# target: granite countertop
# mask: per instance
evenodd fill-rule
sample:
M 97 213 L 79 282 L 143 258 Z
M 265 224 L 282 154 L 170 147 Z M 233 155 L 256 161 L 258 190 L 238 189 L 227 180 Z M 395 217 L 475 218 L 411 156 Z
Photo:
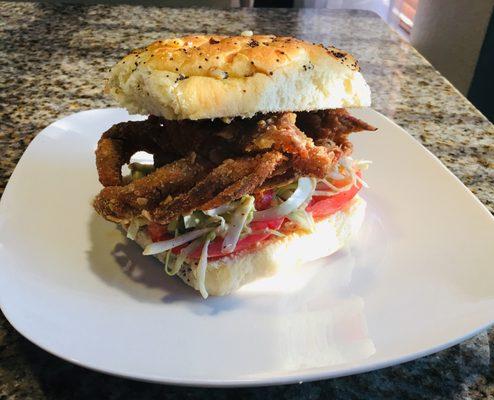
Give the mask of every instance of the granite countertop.
M 194 32 L 218 32 L 232 34 L 246 30 L 295 36 L 312 41 L 330 43 L 349 51 L 359 58 L 365 76 L 373 91 L 374 108 L 397 122 L 430 150 L 471 189 L 490 210 L 494 212 L 494 128 L 484 117 L 415 51 L 374 14 L 360 11 L 245 9 L 229 10 L 189 9 L 185 10 L 137 6 L 83 6 L 0 2 L 0 194 L 23 152 L 36 133 L 55 120 L 80 110 L 116 105 L 102 93 L 103 80 L 109 66 L 131 49 L 161 37 Z M 436 354 L 402 365 L 355 376 L 297 385 L 242 389 L 204 389 L 167 386 L 137 382 L 104 375 L 67 363 L 43 351 L 22 337 L 0 315 L 0 398 L 70 399 L 159 397 L 199 399 L 208 396 L 223 398 L 388 398 L 467 399 L 494 398 L 494 329 L 482 332 L 474 338 Z

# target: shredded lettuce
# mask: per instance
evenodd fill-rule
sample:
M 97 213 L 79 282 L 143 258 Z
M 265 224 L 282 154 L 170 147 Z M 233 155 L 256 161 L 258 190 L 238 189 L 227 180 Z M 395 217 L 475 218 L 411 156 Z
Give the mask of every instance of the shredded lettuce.
M 251 234 L 253 235 L 264 234 L 268 233 L 278 237 L 285 237 L 287 236 L 283 233 L 279 231 L 267 228 L 264 229 L 252 231 L 249 232 L 249 236 Z
M 311 213 L 307 212 L 304 208 L 300 208 L 287 215 L 288 219 L 292 221 L 307 232 L 311 233 L 315 231 L 315 223 Z
M 261 211 L 254 212 L 254 221 L 267 220 L 278 218 L 287 215 L 298 208 L 310 198 L 315 188 L 315 183 L 313 179 L 306 177 L 299 178 L 297 188 L 289 198 L 277 206 Z
M 209 218 L 208 216 L 201 211 L 195 211 L 188 215 L 183 216 L 183 220 L 185 229 L 196 228 L 194 227 L 204 226 L 207 222 Z
M 211 216 L 208 224 L 212 224 L 217 226 L 215 230 L 214 229 L 215 234 L 224 237 L 228 229 L 228 225 L 224 217 L 217 215 L 219 216 Z
M 171 254 L 171 249 L 167 251 L 166 252 L 164 259 L 164 268 L 166 273 L 169 274 L 169 265 Z M 175 230 L 174 238 L 175 236 L 175 239 L 178 235 L 178 230 Z
M 250 222 L 249 219 L 252 220 L 254 211 L 254 202 L 255 200 L 253 196 L 244 196 L 241 200 L 240 204 L 233 213 L 222 245 L 222 253 L 227 254 L 232 253 L 235 249 L 240 236 L 246 225 Z
M 166 270 L 168 275 L 172 276 L 178 273 L 180 270 L 188 255 L 194 251 L 201 243 L 202 242 L 202 238 L 198 238 L 188 245 L 187 247 L 183 248 L 177 256 L 174 265 L 172 269 L 168 270 Z
M 147 175 L 155 170 L 154 164 L 144 164 L 135 162 L 128 165 L 131 172 L 131 178 L 132 180 L 136 180 L 141 178 Z
M 147 224 L 147 221 L 143 218 L 137 217 L 132 219 L 127 229 L 127 238 L 132 239 L 130 240 L 135 240 L 136 236 L 138 232 L 141 227 L 142 226 Z
M 285 237 L 287 236 L 283 233 L 279 231 L 267 228 L 263 230 L 265 231 L 265 232 L 273 235 L 279 237 Z
M 213 231 L 206 236 L 199 261 L 198 266 L 197 277 L 199 290 L 204 299 L 208 298 L 208 293 L 206 289 L 205 282 L 206 271 L 208 262 L 207 257 L 208 259 L 208 248 L 209 244 L 215 237 Z
M 364 160 L 356 161 L 349 157 L 342 157 L 336 166 L 334 171 L 328 175 L 331 178 L 336 179 L 335 176 L 338 176 L 337 181 L 348 178 L 351 180 L 347 185 L 340 187 L 334 185 L 326 179 L 319 179 L 319 183 L 330 190 L 316 190 L 313 195 L 330 197 L 334 195 L 348 190 L 359 183 L 366 188 L 368 187 L 367 183 L 360 178 L 357 174 L 358 170 L 366 169 L 371 162 Z
M 172 239 L 152 243 L 147 246 L 146 247 L 143 252 L 144 255 L 152 255 L 164 252 L 187 243 L 212 231 L 215 228 L 204 228 L 197 230 L 191 231 Z
M 224 214 L 234 209 L 235 208 L 235 204 L 233 203 L 230 203 L 223 205 L 216 208 L 204 211 L 205 214 L 211 216 L 216 216 Z

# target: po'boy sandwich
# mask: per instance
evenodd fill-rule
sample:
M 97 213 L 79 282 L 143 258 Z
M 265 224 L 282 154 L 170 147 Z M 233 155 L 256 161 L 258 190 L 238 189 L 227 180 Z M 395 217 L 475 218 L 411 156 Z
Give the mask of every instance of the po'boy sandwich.
M 345 51 L 292 38 L 246 32 L 239 36 L 201 35 L 161 40 L 130 53 L 112 68 L 107 87 L 112 96 L 132 113 L 148 115 L 147 120 L 117 123 L 102 135 L 96 151 L 96 162 L 100 182 L 104 187 L 94 200 L 94 208 L 103 217 L 120 225 L 132 239 L 143 247 L 145 255 L 154 255 L 165 264 L 165 271 L 170 275 L 177 275 L 187 284 L 200 291 L 203 297 L 228 294 L 250 281 L 275 274 L 278 270 L 327 256 L 342 247 L 358 230 L 364 217 L 365 203 L 357 194 L 364 183 L 361 174 L 369 162 L 353 160 L 349 133 L 374 130 L 372 126 L 350 115 L 346 108 L 370 106 L 370 91 L 354 58 Z M 131 157 L 140 150 L 153 155 L 153 165 L 131 163 Z M 122 167 L 129 163 L 130 175 L 122 177 Z

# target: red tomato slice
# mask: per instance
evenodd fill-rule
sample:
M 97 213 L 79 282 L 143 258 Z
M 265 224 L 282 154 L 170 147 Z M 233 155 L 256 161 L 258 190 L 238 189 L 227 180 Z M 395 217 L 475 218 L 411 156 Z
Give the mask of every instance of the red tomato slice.
M 265 190 L 255 195 L 255 206 L 256 210 L 264 210 L 268 208 L 270 208 L 271 204 L 274 194 L 274 190 L 270 189 L 272 190 Z
M 161 225 L 153 222 L 148 225 L 147 226 L 147 230 L 150 237 L 153 242 L 156 242 L 165 240 L 173 238 L 173 237 L 168 231 L 166 226 L 165 225 Z
M 260 242 L 272 236 L 270 233 L 262 233 L 258 234 L 253 234 L 243 238 L 238 241 L 234 252 L 229 254 L 234 254 L 240 251 L 255 247 Z M 269 229 L 278 230 L 281 226 L 284 220 L 284 216 L 276 219 L 263 221 L 255 221 L 250 224 L 251 231 L 257 231 L 265 229 Z M 208 248 L 208 259 L 220 258 L 226 256 L 221 251 L 224 238 L 218 237 L 212 242 L 211 242 Z M 193 251 L 189 257 L 195 259 L 199 259 L 202 251 L 202 247 L 198 247 Z
M 314 219 L 318 220 L 326 217 L 330 215 L 335 213 L 340 210 L 358 193 L 361 188 L 361 184 L 357 182 L 357 184 L 348 190 L 335 195 L 330 197 L 320 196 L 314 196 L 306 209 L 306 211 L 311 213 Z
M 270 219 L 272 220 L 255 221 L 251 222 L 249 226 L 254 231 L 266 229 L 278 230 L 281 226 L 285 218 L 286 217 L 278 217 L 280 218 Z

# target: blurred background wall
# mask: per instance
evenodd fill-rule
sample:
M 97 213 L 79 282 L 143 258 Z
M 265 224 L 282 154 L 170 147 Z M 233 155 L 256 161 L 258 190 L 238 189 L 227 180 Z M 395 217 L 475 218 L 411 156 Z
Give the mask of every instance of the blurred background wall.
M 414 24 L 411 34 L 411 43 L 464 94 L 467 94 L 474 75 L 476 66 L 486 33 L 492 12 L 494 0 L 463 0 L 459 1 L 443 0 L 420 0 L 420 6 L 415 17 Z

